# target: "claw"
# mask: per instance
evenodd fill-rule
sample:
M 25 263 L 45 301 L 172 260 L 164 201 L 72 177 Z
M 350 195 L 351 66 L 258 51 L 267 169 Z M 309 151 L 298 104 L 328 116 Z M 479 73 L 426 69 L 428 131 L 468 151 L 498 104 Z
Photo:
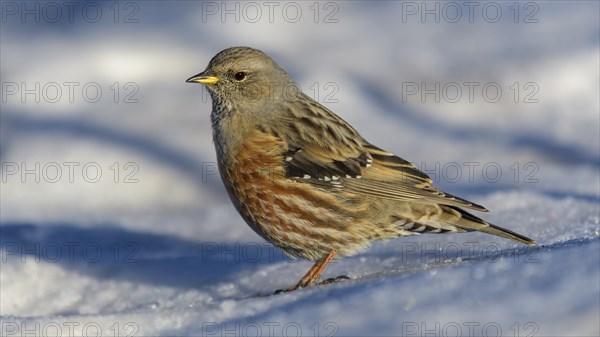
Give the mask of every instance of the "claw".
M 277 290 L 272 294 L 275 295 L 293 291 L 298 289 L 311 287 L 312 286 L 320 286 L 338 282 L 345 280 L 350 280 L 352 279 L 348 276 L 344 275 L 341 275 L 336 277 L 327 279 L 313 284 L 304 286 L 300 284 L 300 283 L 294 286 L 287 289 L 281 289 Z
M 344 280 L 350 280 L 351 278 L 345 275 L 341 275 L 334 278 L 330 278 L 320 282 L 316 285 L 324 285 L 337 282 Z

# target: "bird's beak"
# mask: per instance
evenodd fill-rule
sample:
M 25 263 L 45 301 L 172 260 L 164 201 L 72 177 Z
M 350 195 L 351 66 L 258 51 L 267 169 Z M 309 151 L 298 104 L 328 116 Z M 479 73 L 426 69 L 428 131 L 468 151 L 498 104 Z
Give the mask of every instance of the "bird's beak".
M 213 76 L 204 71 L 204 72 L 198 74 L 191 77 L 186 80 L 187 83 L 199 83 L 207 85 L 211 85 L 216 83 L 219 81 L 219 77 Z

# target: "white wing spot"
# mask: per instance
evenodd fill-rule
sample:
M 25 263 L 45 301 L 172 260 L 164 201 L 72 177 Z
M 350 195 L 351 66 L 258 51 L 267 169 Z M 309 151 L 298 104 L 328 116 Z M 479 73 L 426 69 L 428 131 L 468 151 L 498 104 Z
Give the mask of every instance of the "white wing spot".
M 306 174 L 302 177 L 305 179 L 309 179 L 312 177 L 310 175 Z
M 284 160 L 289 161 L 290 161 L 294 158 L 290 156 L 291 157 L 286 157 L 286 159 Z

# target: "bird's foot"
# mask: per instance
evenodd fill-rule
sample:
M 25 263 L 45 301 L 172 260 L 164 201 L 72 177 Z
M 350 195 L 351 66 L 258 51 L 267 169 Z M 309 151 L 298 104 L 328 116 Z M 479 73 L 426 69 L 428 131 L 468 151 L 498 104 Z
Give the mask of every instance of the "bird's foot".
M 303 284 L 303 282 L 302 281 L 297 284 L 289 288 L 285 289 L 280 289 L 275 291 L 274 294 L 275 295 L 287 292 L 289 292 L 293 291 L 297 289 L 304 288 L 311 286 L 311 284 Z
M 352 279 L 348 276 L 346 275 L 341 275 L 336 277 L 327 279 L 320 282 L 315 285 L 327 285 L 327 284 L 339 282 L 344 280 L 348 280 Z

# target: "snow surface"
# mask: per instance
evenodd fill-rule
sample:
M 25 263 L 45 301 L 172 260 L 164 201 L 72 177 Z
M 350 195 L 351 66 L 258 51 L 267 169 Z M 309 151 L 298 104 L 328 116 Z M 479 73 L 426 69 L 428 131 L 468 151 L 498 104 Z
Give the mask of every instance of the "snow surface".
M 234 16 L 207 15 L 223 3 L 149 1 L 130 3 L 103 2 L 99 22 L 89 24 L 78 10 L 71 23 L 65 11 L 58 23 L 49 22 L 51 6 L 37 24 L 33 15 L 12 15 L 14 2 L 4 2 L 1 27 L 2 105 L 0 119 L 1 198 L 0 203 L 0 335 L 5 336 L 281 336 L 361 336 L 365 335 L 448 336 L 599 336 L 600 330 L 600 211 L 599 2 L 549 1 L 521 3 L 518 16 L 509 2 L 493 2 L 503 10 L 498 23 L 487 23 L 480 11 L 487 3 L 478 4 L 471 24 L 466 16 L 467 5 L 457 2 L 464 12 L 459 23 L 448 22 L 449 14 L 436 23 L 433 16 L 402 16 L 418 2 L 354 2 L 321 3 L 315 24 L 314 2 L 297 2 L 303 12 L 298 22 L 287 23 L 281 13 L 284 3 L 277 3 L 271 24 L 266 3 L 258 2 L 263 14 L 256 21 L 253 12 L 241 13 L 237 24 Z M 526 247 L 479 233 L 420 236 L 375 243 L 367 252 L 332 263 L 323 277 L 350 275 L 353 280 L 272 296 L 273 291 L 293 285 L 310 268 L 311 262 L 291 260 L 252 233 L 233 209 L 216 174 L 209 122 L 210 101 L 200 86 L 185 84 L 183 80 L 201 71 L 216 52 L 233 45 L 249 45 L 269 52 L 303 89 L 351 123 L 370 141 L 425 168 L 441 188 L 484 205 L 492 211 L 483 218 L 538 240 L 538 246 Z M 401 95 L 407 85 L 424 83 L 430 88 L 458 82 L 464 93 L 457 101 Z M 34 88 L 36 83 L 61 85 L 63 93 L 55 103 L 51 85 L 36 103 L 34 95 L 11 94 L 15 84 Z M 92 81 L 103 89 L 99 102 L 87 103 L 79 89 Z M 503 94 L 497 102 L 486 102 L 480 90 L 486 82 L 500 85 Z M 473 103 L 467 97 L 466 82 L 478 82 Z M 78 82 L 72 103 L 65 82 Z M 137 103 L 122 103 L 135 87 Z M 114 103 L 114 83 L 119 82 L 119 103 Z M 522 22 L 535 8 L 534 23 Z M 512 86 L 516 81 L 520 89 L 516 103 Z M 327 15 L 334 12 L 335 23 L 324 22 Z M 534 102 L 524 102 L 535 87 Z M 135 23 L 122 22 L 132 12 Z M 240 11 L 253 9 L 239 2 Z

